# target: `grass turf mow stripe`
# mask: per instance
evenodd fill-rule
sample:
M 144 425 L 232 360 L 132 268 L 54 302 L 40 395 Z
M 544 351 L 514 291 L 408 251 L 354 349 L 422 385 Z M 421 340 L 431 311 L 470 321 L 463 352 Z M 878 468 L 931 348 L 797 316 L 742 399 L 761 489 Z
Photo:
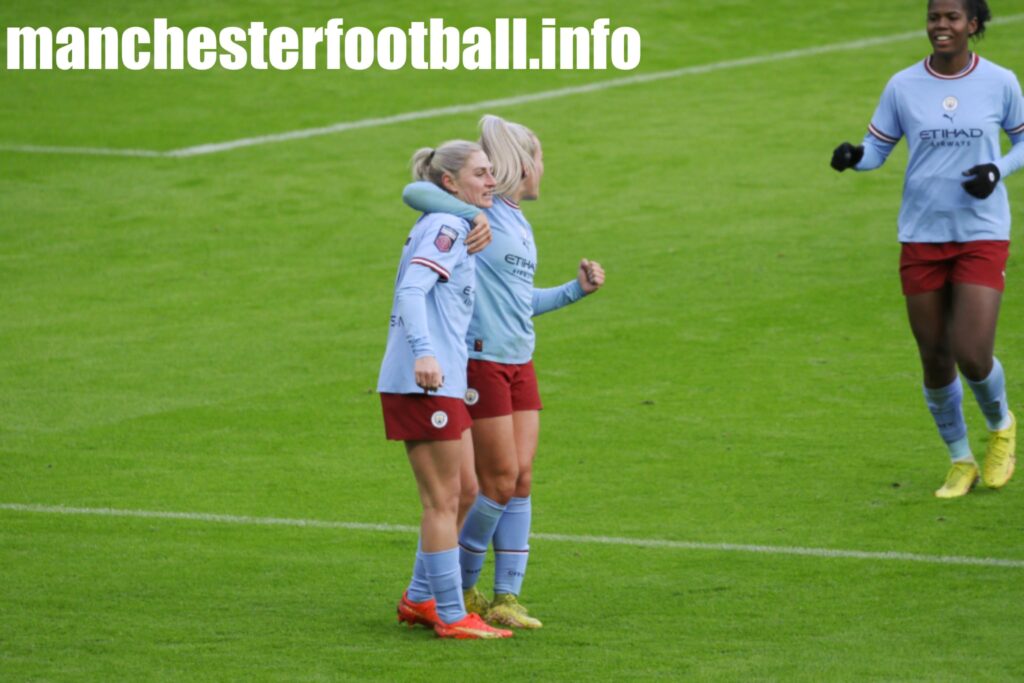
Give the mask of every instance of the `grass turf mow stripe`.
M 787 546 L 695 542 L 603 536 L 532 533 L 531 539 L 580 544 L 597 544 L 684 550 L 698 550 L 845 559 L 897 561 L 944 565 L 995 567 L 1024 569 L 1024 560 L 978 557 L 929 555 L 892 551 L 885 552 Z M 384 523 L 364 523 L 285 518 L 259 517 L 204 513 L 54 506 L 10 503 L 0 503 L 0 510 L 31 513 L 119 517 L 193 521 L 255 526 L 281 526 L 417 534 L 419 527 Z
M 0 146 L 0 151 L 27 153 L 93 155 L 143 157 L 184 158 L 223 152 L 247 147 L 336 134 L 352 130 L 370 128 L 410 121 L 427 119 L 517 105 L 594 92 L 631 85 L 807 57 L 865 48 L 918 38 L 922 35 L 921 29 L 889 35 L 780 52 L 613 79 L 580 86 L 573 86 L 523 95 L 359 120 L 215 143 L 210 143 L 165 151 L 130 149 L 75 147 L 56 147 L 8 144 Z M 1024 13 L 995 19 L 989 25 L 1009 24 L 1024 20 Z

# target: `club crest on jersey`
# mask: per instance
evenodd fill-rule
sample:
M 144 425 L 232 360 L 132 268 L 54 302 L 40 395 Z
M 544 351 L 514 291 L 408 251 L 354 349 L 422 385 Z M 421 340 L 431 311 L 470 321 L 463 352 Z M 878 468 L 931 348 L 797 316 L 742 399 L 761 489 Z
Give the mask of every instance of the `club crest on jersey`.
M 472 406 L 477 404 L 479 400 L 479 393 L 476 389 L 472 388 L 468 388 L 465 394 L 464 402 L 468 405 Z
M 434 241 L 434 245 L 440 252 L 447 253 L 451 251 L 458 237 L 458 233 L 451 227 L 443 225 L 440 229 Z
M 431 422 L 434 427 L 438 429 L 444 428 L 448 423 L 448 416 L 446 412 L 440 410 L 433 413 L 431 417 Z
M 942 116 L 947 119 L 952 123 L 954 123 L 955 113 L 958 107 L 958 99 L 954 96 L 948 96 L 943 100 L 942 105 L 945 112 Z

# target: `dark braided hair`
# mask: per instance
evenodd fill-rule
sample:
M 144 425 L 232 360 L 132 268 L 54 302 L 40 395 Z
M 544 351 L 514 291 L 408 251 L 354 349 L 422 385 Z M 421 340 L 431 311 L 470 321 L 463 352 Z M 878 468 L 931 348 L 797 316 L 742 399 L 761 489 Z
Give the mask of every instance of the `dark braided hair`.
M 981 39 L 984 33 L 986 23 L 992 19 L 992 16 L 986 0 L 964 0 L 965 8 L 969 19 L 977 19 L 978 28 L 971 37 L 976 40 Z

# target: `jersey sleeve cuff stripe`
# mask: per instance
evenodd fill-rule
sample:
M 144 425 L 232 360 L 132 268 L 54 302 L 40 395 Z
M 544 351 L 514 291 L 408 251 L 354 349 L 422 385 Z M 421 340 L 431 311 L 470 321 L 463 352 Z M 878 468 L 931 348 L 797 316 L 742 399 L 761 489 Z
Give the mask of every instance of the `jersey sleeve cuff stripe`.
M 868 132 L 881 141 L 890 144 L 897 144 L 900 139 L 889 135 L 882 132 L 872 124 L 869 123 Z
M 1024 123 L 1014 128 L 1008 129 L 1007 128 L 1006 133 L 1010 135 L 1014 135 L 1024 133 Z
M 442 281 L 448 281 L 450 278 L 450 273 L 438 264 L 425 258 L 419 257 L 415 257 L 410 260 L 410 264 L 418 264 L 429 268 L 437 273 Z

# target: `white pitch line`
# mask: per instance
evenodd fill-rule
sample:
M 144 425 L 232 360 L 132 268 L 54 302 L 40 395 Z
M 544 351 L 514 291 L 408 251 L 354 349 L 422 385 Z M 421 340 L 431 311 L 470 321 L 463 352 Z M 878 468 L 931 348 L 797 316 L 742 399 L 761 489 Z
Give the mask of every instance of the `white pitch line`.
M 792 555 L 831 558 L 902 561 L 932 564 L 1024 568 L 1024 560 L 978 557 L 929 555 L 892 551 L 868 551 L 790 546 L 777 546 L 742 544 L 639 539 L 598 536 L 579 536 L 538 533 L 530 537 L 545 540 L 580 543 L 589 543 L 689 550 L 700 550 L 778 555 Z
M 164 157 L 166 153 L 152 150 L 111 148 L 46 146 L 32 145 L 0 145 L 0 151 L 42 154 L 83 155 L 102 156 L 151 157 Z
M 923 37 L 923 31 L 908 32 L 755 56 L 601 81 L 580 86 L 573 86 L 523 95 L 346 122 L 317 127 L 192 146 L 165 151 L 70 147 L 40 147 L 29 145 L 0 145 L 0 152 L 109 155 L 145 157 L 185 158 L 223 152 L 248 147 L 336 134 L 348 131 L 524 104 L 638 84 L 801 58 L 837 52 L 861 49 Z M 995 19 L 989 24 L 994 25 L 1014 23 L 1024 20 L 1024 13 Z
M 928 555 L 902 552 L 883 552 L 804 547 L 695 542 L 601 536 L 533 533 L 531 539 L 580 544 L 597 544 L 684 550 L 696 550 L 774 555 L 791 555 L 838 559 L 883 560 L 945 565 L 997 567 L 1024 569 L 1024 560 L 981 557 Z M 417 534 L 419 527 L 382 523 L 341 522 L 306 519 L 258 517 L 203 513 L 72 507 L 7 503 L 0 505 L 0 510 L 34 513 L 195 521 L 254 526 L 278 526 Z

